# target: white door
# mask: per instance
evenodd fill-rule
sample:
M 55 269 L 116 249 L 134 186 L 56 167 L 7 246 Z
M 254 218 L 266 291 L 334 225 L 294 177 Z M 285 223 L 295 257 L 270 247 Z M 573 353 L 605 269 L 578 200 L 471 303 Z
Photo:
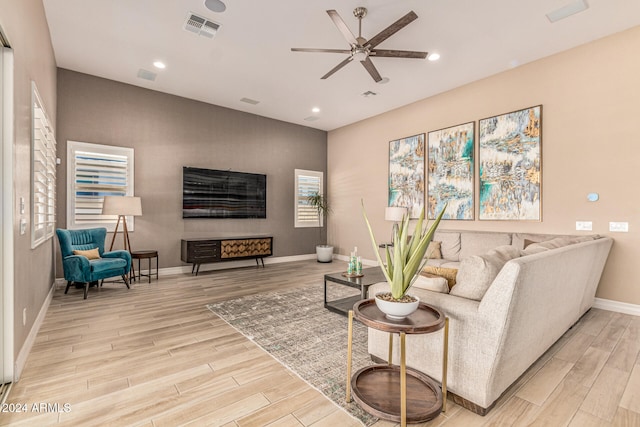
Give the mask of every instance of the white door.
M 6 389 L 3 384 L 10 383 L 13 379 L 13 253 L 13 127 L 13 53 L 11 49 L 5 46 L 4 39 L 0 33 L 0 106 L 0 161 L 1 169 L 0 178 L 1 198 L 0 221 L 1 225 L 0 236 L 0 276 L 1 280 L 0 297 L 0 392 Z

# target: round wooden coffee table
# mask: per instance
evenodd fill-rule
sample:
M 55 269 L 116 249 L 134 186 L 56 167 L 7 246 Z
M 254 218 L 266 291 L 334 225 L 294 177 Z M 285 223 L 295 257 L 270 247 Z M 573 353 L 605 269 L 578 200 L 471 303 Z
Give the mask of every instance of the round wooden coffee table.
M 448 320 L 441 311 L 424 303 L 420 303 L 418 310 L 403 320 L 389 320 L 377 307 L 373 298 L 357 302 L 349 313 L 348 354 L 347 361 L 347 401 L 351 401 L 351 390 L 354 399 L 364 410 L 380 418 L 400 423 L 405 427 L 407 422 L 415 423 L 428 421 L 438 416 L 442 411 L 446 411 L 446 386 L 448 343 Z M 422 372 L 406 367 L 406 348 L 405 344 L 406 334 L 423 334 L 436 332 L 444 328 L 442 387 L 434 380 Z M 381 364 L 364 367 L 351 376 L 352 323 L 354 318 L 367 326 L 390 334 L 388 365 Z M 400 365 L 392 365 L 393 337 L 397 333 L 400 338 Z

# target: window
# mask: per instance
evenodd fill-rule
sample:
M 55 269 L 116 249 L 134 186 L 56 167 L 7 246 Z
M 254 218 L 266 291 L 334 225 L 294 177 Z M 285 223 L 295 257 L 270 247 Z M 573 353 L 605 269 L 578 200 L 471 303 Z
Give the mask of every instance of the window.
M 317 193 L 324 194 L 323 189 L 323 172 L 295 169 L 295 227 L 323 227 L 323 218 L 318 213 L 315 207 L 311 206 L 308 200 L 308 196 Z
M 73 141 L 68 141 L 67 148 L 67 228 L 76 229 L 95 227 L 105 227 L 110 231 L 114 230 L 117 220 L 117 215 L 102 215 L 102 207 L 104 196 L 133 196 L 133 188 L 134 151 L 132 148 L 120 147 Z M 129 232 L 133 230 L 133 217 L 126 217 Z
M 55 212 L 56 208 L 56 143 L 53 130 L 46 113 L 34 82 L 32 82 L 33 109 L 32 114 L 32 180 L 31 203 L 31 248 L 36 247 L 53 236 L 55 227 L 56 216 Z

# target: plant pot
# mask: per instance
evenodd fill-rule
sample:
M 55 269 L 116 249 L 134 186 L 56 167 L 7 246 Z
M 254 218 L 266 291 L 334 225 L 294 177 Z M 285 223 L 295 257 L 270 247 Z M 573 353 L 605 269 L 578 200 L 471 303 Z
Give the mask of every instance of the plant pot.
M 378 298 L 378 294 L 376 294 L 375 303 L 379 310 L 384 313 L 387 318 L 391 320 L 402 320 L 417 310 L 419 305 L 419 297 L 414 296 L 415 300 L 414 302 L 410 302 L 388 301 Z
M 320 262 L 324 263 L 328 263 L 332 262 L 333 256 L 333 246 L 329 245 L 317 245 L 316 247 L 317 261 Z

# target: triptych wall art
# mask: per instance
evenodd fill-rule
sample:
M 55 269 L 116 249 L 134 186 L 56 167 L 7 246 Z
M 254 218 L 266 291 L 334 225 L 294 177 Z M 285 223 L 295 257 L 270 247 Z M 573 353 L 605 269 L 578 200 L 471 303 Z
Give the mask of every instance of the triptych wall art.
M 421 134 L 389 142 L 389 189 L 388 206 L 395 207 L 404 207 L 408 208 L 410 218 L 418 218 L 422 207 L 424 203 L 424 185 L 425 175 L 424 171 L 425 153 L 425 134 Z
M 463 220 L 474 219 L 474 122 L 450 127 L 428 133 L 428 219 L 435 219 L 446 203 L 449 203 L 443 219 L 458 219 Z
M 393 141 L 389 144 L 389 206 L 407 207 L 411 218 L 417 218 L 425 199 L 425 177 L 427 182 L 426 195 L 427 219 L 434 219 L 446 203 L 448 208 L 442 219 L 461 220 L 473 220 L 475 216 L 475 121 L 428 132 L 426 151 L 426 176 L 425 171 L 425 133 Z M 541 221 L 542 105 L 478 120 L 478 172 L 479 179 L 478 216 L 479 220 L 526 220 Z

